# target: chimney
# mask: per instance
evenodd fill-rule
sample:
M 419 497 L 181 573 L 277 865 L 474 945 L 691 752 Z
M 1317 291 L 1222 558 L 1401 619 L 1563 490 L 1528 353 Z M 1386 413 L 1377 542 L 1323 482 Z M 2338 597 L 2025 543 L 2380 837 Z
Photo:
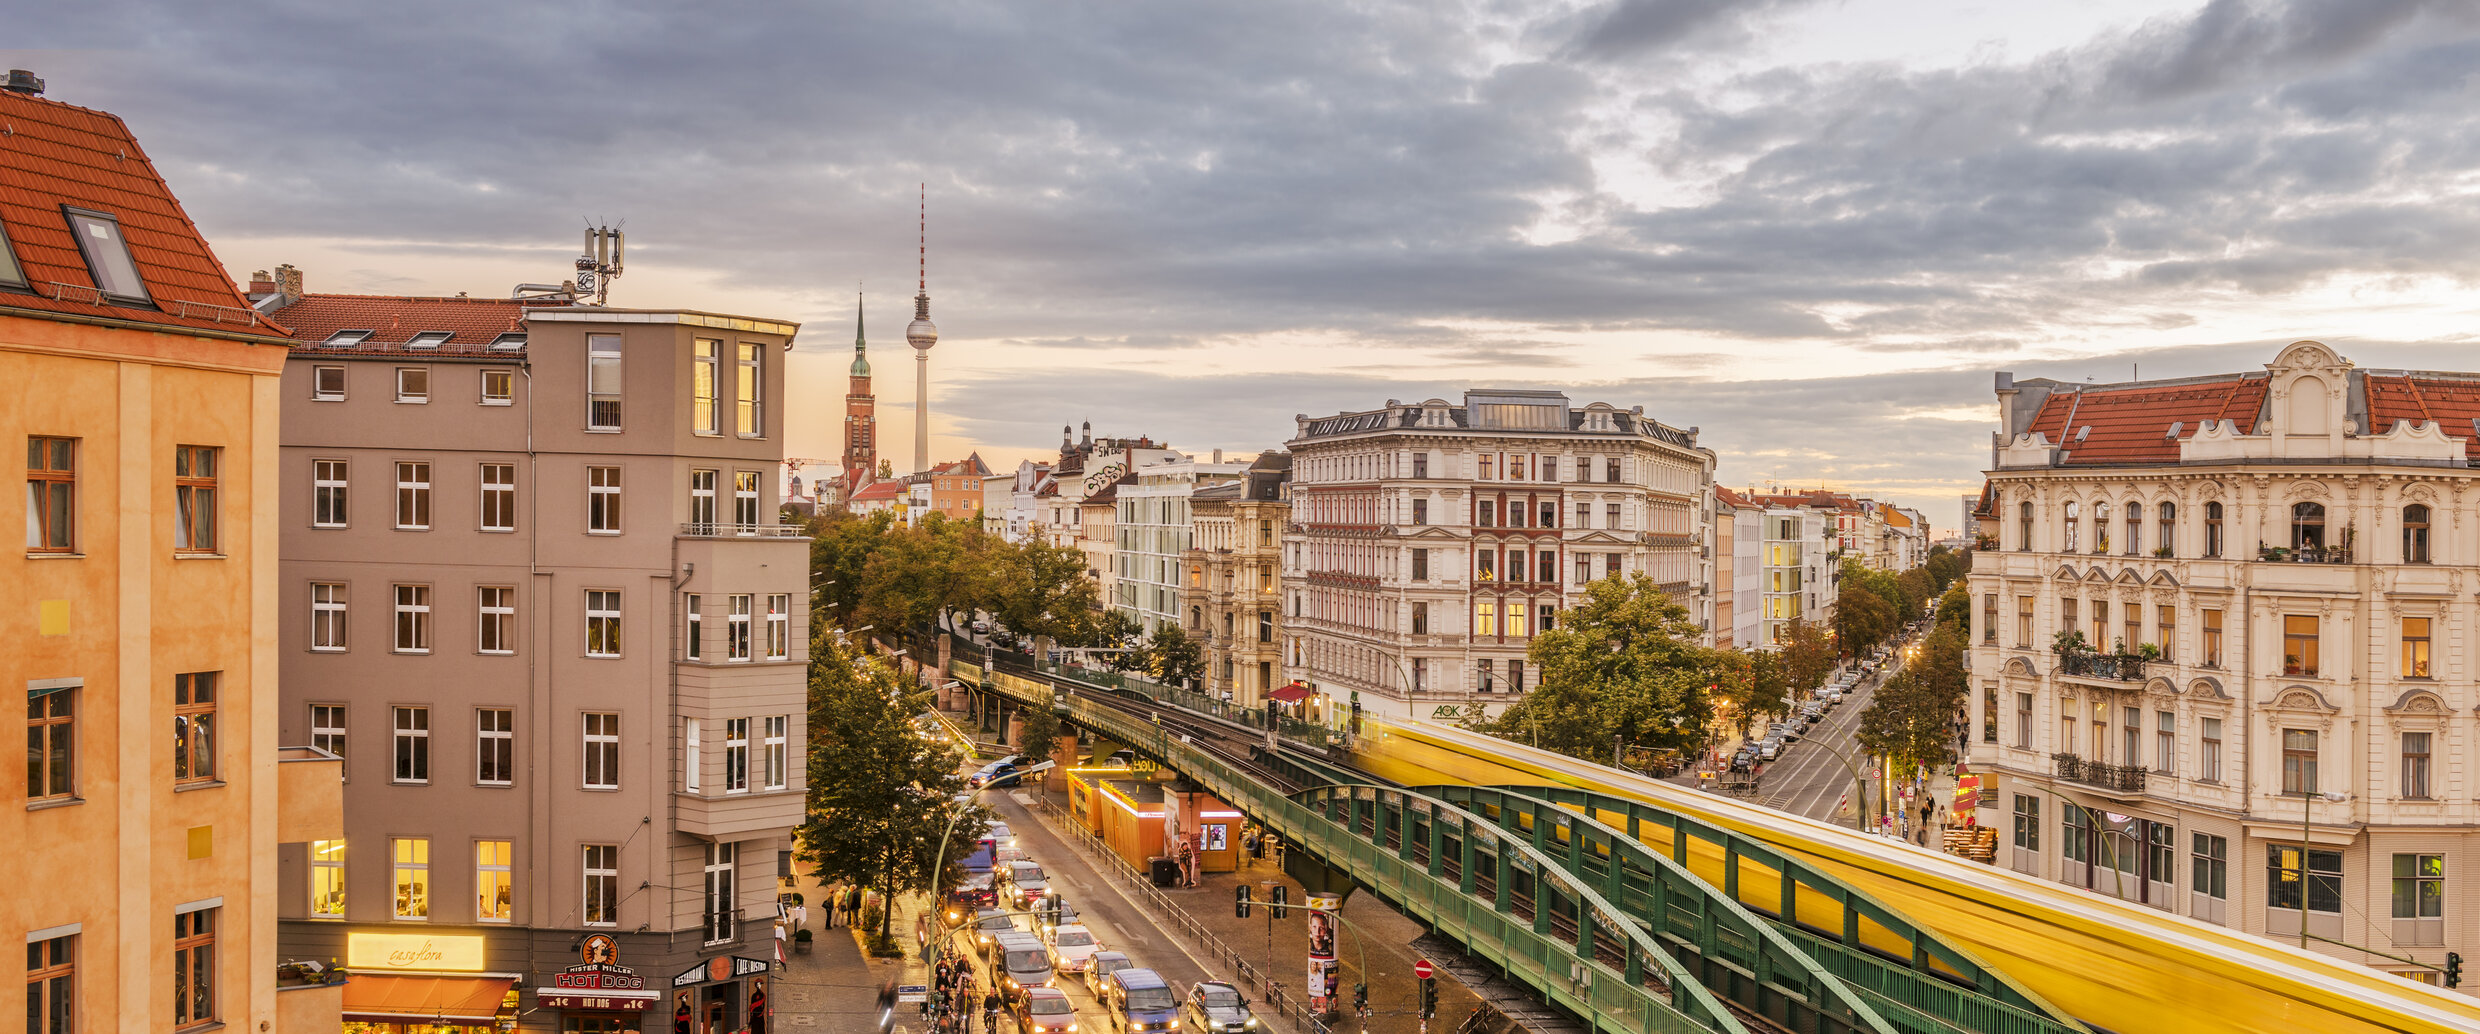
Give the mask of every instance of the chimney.
M 296 267 L 288 263 L 278 265 L 274 271 L 274 289 L 282 298 L 283 304 L 288 306 L 299 300 L 303 294 L 303 277 L 301 271 Z
M 1217 448 L 1212 451 L 1212 462 L 1216 464 L 1221 464 L 1224 459 L 1223 449 Z
M 252 272 L 246 295 L 249 301 L 256 302 L 276 292 L 276 285 L 271 274 L 263 269 Z
M 45 85 L 44 80 L 33 75 L 31 71 L 23 69 L 10 69 L 5 86 L 6 90 L 26 96 L 39 96 L 44 93 Z

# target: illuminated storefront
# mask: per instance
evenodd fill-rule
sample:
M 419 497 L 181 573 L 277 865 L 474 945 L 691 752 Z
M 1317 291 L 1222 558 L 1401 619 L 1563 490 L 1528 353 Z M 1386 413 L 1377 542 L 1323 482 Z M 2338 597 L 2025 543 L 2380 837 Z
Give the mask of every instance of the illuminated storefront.
M 514 1028 L 518 1000 L 515 974 L 483 972 L 485 940 L 482 936 L 388 932 L 354 932 L 347 936 L 345 966 L 351 977 L 343 989 L 342 1034 L 493 1034 Z

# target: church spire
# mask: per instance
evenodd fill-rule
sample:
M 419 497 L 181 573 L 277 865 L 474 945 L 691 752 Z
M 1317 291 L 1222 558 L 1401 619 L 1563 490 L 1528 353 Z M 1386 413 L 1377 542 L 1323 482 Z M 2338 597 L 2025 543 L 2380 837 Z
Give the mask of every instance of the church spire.
M 850 369 L 850 377 L 866 378 L 871 376 L 871 370 L 866 355 L 866 336 L 864 331 L 865 309 L 861 295 L 856 294 L 856 323 L 855 358 Z

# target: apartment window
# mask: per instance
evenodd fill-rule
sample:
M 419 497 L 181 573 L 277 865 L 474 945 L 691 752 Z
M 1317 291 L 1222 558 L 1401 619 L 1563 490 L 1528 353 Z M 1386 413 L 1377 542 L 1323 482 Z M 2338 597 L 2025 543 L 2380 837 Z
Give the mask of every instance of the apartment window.
M 505 923 L 510 921 L 512 912 L 512 842 L 503 840 L 485 840 L 476 842 L 477 921 L 487 923 Z
M 2406 678 L 2431 679 L 2431 642 L 2430 631 L 2431 619 L 2426 617 L 2406 617 L 2401 619 L 2401 675 Z
M 704 868 L 705 882 L 705 929 L 704 942 L 711 945 L 730 941 L 735 938 L 737 913 L 735 879 L 737 844 L 725 842 L 708 845 Z
M 748 789 L 749 743 L 750 720 L 746 718 L 726 719 L 725 764 L 725 793 L 745 793 Z
M 623 376 L 621 336 L 616 334 L 588 334 L 587 381 L 588 430 L 616 431 L 622 428 L 622 394 Z
M 310 915 L 320 918 L 343 918 L 345 914 L 345 896 L 344 865 L 346 842 L 342 840 L 312 841 L 309 846 L 310 874 Z
M 583 714 L 582 786 L 588 789 L 619 789 L 619 715 L 615 713 L 590 713 Z
M 2127 767 L 2141 767 L 2142 761 L 2141 743 L 2142 712 L 2140 708 L 2127 707 L 2122 710 L 2123 762 Z
M 65 553 L 74 551 L 75 495 L 74 440 L 67 438 L 29 436 L 28 440 L 26 534 L 26 547 L 31 552 Z
M 1542 604 L 1537 607 L 1537 614 L 1536 629 L 1537 633 L 1546 633 L 1554 630 L 1555 615 L 1557 611 L 1556 606 L 1551 604 Z
M 744 662 L 752 660 L 751 621 L 752 596 L 744 594 L 733 594 L 728 597 L 729 609 L 727 619 L 727 661 Z
M 2061 832 L 2061 853 L 2062 861 L 2089 863 L 2091 827 L 2092 823 L 2085 809 L 2069 801 L 2064 801 L 2060 810 L 2062 823 Z
M 75 739 L 75 687 L 62 686 L 30 691 L 27 716 L 27 796 L 28 800 L 69 798 L 75 793 L 73 758 Z
M 1525 637 L 1529 635 L 1528 624 L 1529 609 L 1526 604 L 1520 601 L 1508 601 L 1505 607 L 1504 620 L 1506 634 L 1513 637 Z M 1514 670 L 1512 666 L 1515 662 L 1511 662 L 1511 675 Z
M 1485 498 L 1478 501 L 1475 523 L 1476 527 L 1494 527 L 1497 522 L 1498 503 L 1493 499 Z
M 2109 603 L 2107 599 L 2096 598 L 2092 602 L 2092 634 L 2090 638 L 2091 645 L 2095 650 L 2104 649 L 2108 645 Z M 2122 646 L 2132 646 L 2128 644 L 2122 642 Z
M 1258 643 L 1270 644 L 1274 642 L 1274 616 L 1272 611 L 1262 610 L 1257 614 Z
M 1486 549 L 1476 550 L 1476 581 L 1495 581 L 1498 555 L 1496 549 Z
M 478 649 L 481 653 L 498 655 L 514 653 L 515 640 L 514 617 L 514 587 L 496 586 L 483 586 L 477 588 Z
M 1429 550 L 1425 548 L 1416 548 L 1411 550 L 1411 580 L 1417 582 L 1428 580 Z
M 714 534 L 718 517 L 718 490 L 719 472 L 710 468 L 691 471 L 690 521 L 696 534 Z
M 347 757 L 347 706 L 342 704 L 313 704 L 310 709 L 312 746 L 340 757 Z
M 200 1025 L 214 1021 L 218 1016 L 216 996 L 217 974 L 216 932 L 221 910 L 219 906 L 176 912 L 173 968 L 175 985 L 173 1022 L 178 1026 Z
M 394 651 L 402 653 L 428 653 L 431 647 L 431 614 L 429 585 L 394 585 Z
M 1520 659 L 1509 659 L 1507 671 L 1509 692 L 1521 694 L 1525 689 L 1525 662 Z
M 2062 597 L 2059 602 L 2060 606 L 2059 630 L 2064 631 L 2078 631 L 2080 599 L 2073 597 Z
M 2325 542 L 2325 510 L 2322 504 L 2311 502 L 2295 503 L 2291 509 L 2291 547 L 2295 549 L 2323 548 Z
M 2201 653 L 2200 662 L 2207 667 L 2219 668 L 2222 661 L 2222 612 L 2217 609 L 2205 609 L 2200 612 L 2202 629 L 2201 634 Z
M 1621 503 L 1608 503 L 1605 507 L 1605 529 L 1620 530 L 1624 529 Z
M 742 534 L 752 534 L 759 523 L 759 473 L 751 471 L 735 471 L 734 495 L 734 523 Z
M 339 401 L 346 398 L 346 368 L 341 366 L 315 366 L 313 370 L 313 401 Z
M 393 707 L 394 783 L 425 784 L 429 781 L 430 735 L 429 708 L 419 706 Z
M 1542 549 L 1535 552 L 1538 580 L 1547 583 L 1557 581 L 1557 554 L 1552 550 Z
M 2176 640 L 2175 633 L 2175 606 L 2170 604 L 2158 604 L 2156 608 L 2157 637 L 2160 654 L 2159 660 L 2170 663 L 2174 658 Z
M 2400 853 L 2392 855 L 2392 919 L 2443 919 L 2444 859 L 2441 854 L 2411 854 Z
M 1478 662 L 1479 691 L 1485 693 L 1492 693 L 1496 691 L 1495 683 L 1496 679 L 1495 661 L 1491 659 L 1483 659 Z
M 2269 844 L 2267 848 L 2267 904 L 2269 908 L 2296 910 L 2302 908 L 2303 886 L 2306 911 L 2337 914 L 2341 911 L 2342 856 L 2340 851 L 2311 849 L 2305 851 L 2304 868 L 2301 848 L 2297 845 Z
M 683 788 L 685 792 L 698 793 L 702 792 L 702 722 L 699 718 L 684 719 L 684 743 Z
M 513 713 L 510 709 L 477 709 L 477 758 L 476 783 L 483 786 L 508 786 L 513 784 Z
M 194 783 L 215 780 L 218 770 L 217 714 L 216 709 L 221 672 L 178 673 L 175 677 L 174 708 L 173 767 L 175 783 Z
M 2158 539 L 2155 552 L 2164 555 L 2175 555 L 2176 535 L 2176 511 L 2174 503 L 2164 502 L 2158 505 Z
M 1474 635 L 1479 636 L 1497 636 L 1497 604 L 1492 601 L 1480 601 L 1475 604 Z
M 1428 525 L 1428 499 L 1416 498 L 1411 501 L 1411 523 L 1415 525 Z
M 611 926 L 617 924 L 618 845 L 582 845 L 583 894 L 582 915 L 586 926 Z
M 2060 753 L 2076 753 L 2076 702 L 2073 697 L 2061 698 L 2058 714 L 2061 724 L 2061 730 L 2057 746 Z
M 393 915 L 399 919 L 424 920 L 429 919 L 428 838 L 391 838 L 395 895 Z
M 1480 455 L 1478 459 L 1478 480 L 1495 480 L 1495 457 L 1488 455 Z
M 738 346 L 736 397 L 737 401 L 737 431 L 741 437 L 757 437 L 763 434 L 762 390 L 763 386 L 762 363 L 762 345 L 742 341 Z
M 2080 512 L 2080 503 L 2070 501 L 2063 504 L 2062 545 L 2062 552 L 2072 553 L 2078 551 Z
M 2017 595 L 2016 600 L 2016 625 L 2015 646 L 2019 648 L 2028 648 L 2032 646 L 2033 638 L 2034 597 L 2027 595 Z
M 2030 749 L 2033 724 L 2033 695 L 2028 692 L 2017 692 L 2016 697 L 2016 730 L 2015 747 Z
M 767 599 L 766 657 L 770 660 L 786 660 L 789 655 L 788 618 L 789 594 L 770 594 Z M 1270 624 L 1270 614 L 1261 614 L 1261 624 Z
M 488 406 L 505 406 L 513 404 L 514 371 L 505 369 L 486 369 L 481 372 L 481 391 L 480 404 Z
M 2415 504 L 2405 507 L 2403 512 L 2402 553 L 2404 563 L 2423 564 L 2431 562 L 2429 545 L 2430 513 L 2429 507 L 2423 504 Z
M 2110 511 L 2107 503 L 2095 501 L 2092 511 L 2092 529 L 2093 535 L 2092 550 L 2093 554 L 2105 554 L 2109 551 Z
M 2282 760 L 2282 792 L 2286 795 L 2308 795 L 2317 793 L 2318 733 L 2314 730 L 2285 729 L 2281 732 Z
M 1591 572 L 1592 553 L 1575 553 L 1574 557 L 1575 563 L 1575 580 L 1579 585 L 1592 581 Z
M 2221 778 L 2222 740 L 2222 718 L 2207 717 L 2199 719 L 2200 737 L 2199 763 L 2197 778 L 2207 782 L 2219 782 Z
M 2207 557 L 2219 557 L 2223 555 L 2224 526 L 2224 513 L 2223 504 L 2216 502 L 2208 502 L 2205 507 L 2205 535 L 2203 555 Z
M 2013 798 L 2012 833 L 2012 845 L 2017 850 L 2035 854 L 2040 852 L 2040 798 L 2031 795 L 2015 794 Z
M 721 342 L 713 339 L 697 339 L 694 344 L 692 429 L 699 434 L 721 434 L 719 398 L 720 376 L 719 366 Z
M 1994 594 L 1984 594 L 1981 625 L 1982 641 L 1988 644 L 1997 643 L 1998 597 Z
M 621 656 L 621 592 L 614 590 L 587 590 L 586 595 L 586 656 L 596 658 L 615 658 Z
M 1619 460 L 1615 458 L 1605 459 L 1604 474 L 1604 481 L 1608 483 L 1616 483 L 1620 481 L 1620 475 L 1621 465 Z
M 2400 756 L 2400 795 L 2405 799 L 2430 800 L 2431 744 L 2432 733 L 2426 732 L 2405 732 L 2400 734 L 2401 749 Z
M 314 460 L 314 527 L 327 528 L 342 528 L 348 525 L 348 511 L 349 471 L 348 462 L 343 460 Z
M 2176 733 L 2176 714 L 2169 711 L 2156 711 L 2155 736 L 2156 758 L 2153 771 L 2166 775 L 2175 771 Z
M 2122 609 L 2125 633 L 2122 641 L 2126 650 L 2135 651 L 2142 640 L 2142 626 L 2143 604 L 2129 600 Z
M 2142 504 L 2130 501 L 2125 508 L 2123 554 L 2131 556 L 2140 554 L 2140 531 L 2142 519 Z
M 2319 619 L 2313 615 L 2284 615 L 2283 620 L 2283 673 L 2289 676 L 2316 677 L 2319 670 Z
M 516 490 L 513 464 L 482 464 L 479 468 L 480 492 L 480 531 L 515 531 L 516 512 Z
M 1553 500 L 1542 500 L 1539 504 L 1539 515 L 1538 526 L 1544 528 L 1556 528 L 1557 511 L 1556 504 Z
M 1412 606 L 1411 627 L 1411 634 L 1422 635 L 1428 634 L 1428 604 L 1424 602 L 1414 602 Z
M 621 468 L 614 466 L 591 466 L 587 468 L 589 489 L 587 530 L 591 533 L 615 534 L 621 531 Z
M 426 462 L 397 462 L 395 466 L 396 481 L 395 528 L 402 530 L 426 530 L 430 527 L 432 486 L 430 464 Z
M 1426 451 L 1413 453 L 1411 460 L 1411 476 L 1415 478 L 1428 478 L 1428 455 Z
M 216 552 L 218 527 L 217 497 L 219 485 L 220 448 L 203 446 L 177 446 L 175 461 L 176 491 L 176 551 L 210 554 Z
M 765 789 L 780 790 L 786 788 L 788 775 L 788 715 L 769 716 L 764 719 L 763 736 Z
M 2033 537 L 2034 507 L 2030 501 L 2019 502 L 2019 513 L 2018 518 L 2019 526 L 2016 549 L 2020 551 L 2028 551 L 2032 549 Z
M 2192 849 L 2191 890 L 2198 895 L 2217 900 L 2227 899 L 2228 861 L 2228 843 L 2226 837 L 2195 832 L 2191 838 Z

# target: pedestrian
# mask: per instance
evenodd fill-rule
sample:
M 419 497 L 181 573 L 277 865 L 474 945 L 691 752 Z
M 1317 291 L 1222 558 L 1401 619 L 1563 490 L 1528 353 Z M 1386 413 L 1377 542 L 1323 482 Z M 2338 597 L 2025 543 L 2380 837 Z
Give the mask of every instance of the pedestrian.
M 846 889 L 844 904 L 847 914 L 847 926 L 860 926 L 863 892 L 859 886 L 855 885 Z
M 935 968 L 936 982 L 937 986 L 944 990 L 952 986 L 953 974 L 953 968 L 949 960 L 942 958 L 937 963 Z

